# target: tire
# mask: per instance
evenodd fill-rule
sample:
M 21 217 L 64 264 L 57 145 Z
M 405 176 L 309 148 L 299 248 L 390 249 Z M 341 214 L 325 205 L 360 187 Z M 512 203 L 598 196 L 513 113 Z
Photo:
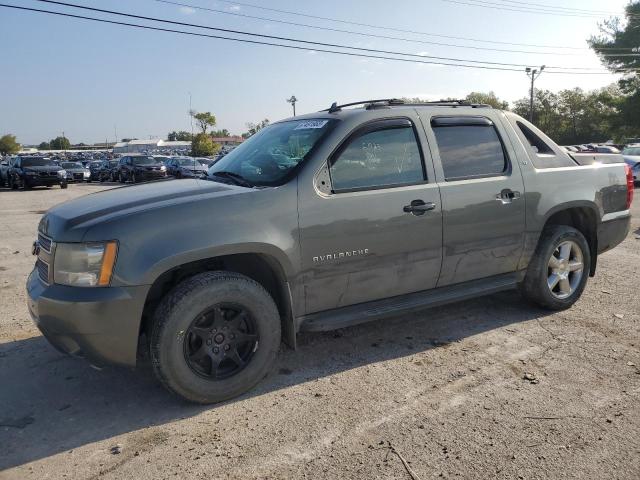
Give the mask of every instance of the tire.
M 170 391 L 192 402 L 203 404 L 215 403 L 235 397 L 251 389 L 268 374 L 274 364 L 281 340 L 280 316 L 273 300 L 264 288 L 252 279 L 234 272 L 216 271 L 199 274 L 182 282 L 165 296 L 155 312 L 150 342 L 150 352 L 154 372 L 159 381 Z M 238 342 L 229 349 L 229 356 L 223 351 L 235 336 L 231 333 L 236 331 L 238 336 L 252 339 Z M 218 378 L 212 378 L 214 362 L 218 362 Z M 239 361 L 231 361 L 234 353 L 247 363 L 243 367 Z M 234 329 L 236 321 L 241 322 L 241 330 Z M 233 312 L 242 308 L 246 316 Z M 213 317 L 212 323 L 206 322 L 207 316 Z M 201 357 L 198 363 L 189 359 Z M 194 328 L 199 332 L 206 332 L 197 334 L 192 333 Z
M 60 188 L 63 189 L 67 189 L 68 185 L 66 182 L 62 182 L 64 183 L 60 183 Z
M 15 182 L 12 177 L 9 177 L 8 180 L 8 187 L 12 190 L 16 190 L 18 189 L 18 185 Z
M 119 182 L 124 184 L 125 182 L 126 184 L 126 180 L 122 173 L 119 173 L 118 176 L 118 180 Z
M 135 171 L 131 174 L 131 179 L 132 183 L 136 184 L 137 182 L 138 184 L 138 181 Z
M 550 310 L 562 310 L 571 307 L 580 297 L 585 287 L 589 274 L 591 262 L 591 253 L 587 242 L 582 233 L 572 227 L 563 225 L 553 225 L 545 228 L 541 235 L 537 248 L 529 264 L 524 280 L 520 286 L 521 292 L 525 298 L 537 305 Z M 565 252 L 568 244 L 570 248 L 566 263 L 562 260 L 558 261 L 558 257 L 564 257 L 558 248 L 562 245 Z M 556 258 L 555 263 L 559 268 L 555 269 L 550 265 L 552 255 Z M 577 268 L 578 261 L 582 263 L 582 270 L 568 271 Z M 549 285 L 554 284 L 553 289 Z M 566 273 L 568 277 L 563 278 Z

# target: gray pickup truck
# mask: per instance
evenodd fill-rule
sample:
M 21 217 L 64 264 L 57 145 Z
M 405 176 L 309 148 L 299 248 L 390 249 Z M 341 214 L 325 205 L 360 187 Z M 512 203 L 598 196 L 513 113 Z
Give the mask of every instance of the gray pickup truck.
M 253 387 L 271 370 L 282 341 L 295 349 L 297 332 L 328 330 L 518 287 L 524 297 L 547 309 L 566 309 L 579 299 L 588 277 L 595 275 L 597 256 L 619 244 L 628 233 L 633 184 L 624 163 L 581 165 L 528 121 L 511 113 L 456 101 L 406 105 L 396 100 L 377 100 L 333 107 L 318 113 L 288 119 L 266 127 L 209 168 L 207 179 L 185 179 L 122 187 L 90 195 L 57 206 L 42 216 L 33 250 L 38 259 L 27 283 L 29 312 L 40 329 L 53 345 L 65 353 L 85 356 L 91 363 L 134 366 L 147 348 L 158 380 L 171 391 L 193 402 L 210 403 L 234 397 Z

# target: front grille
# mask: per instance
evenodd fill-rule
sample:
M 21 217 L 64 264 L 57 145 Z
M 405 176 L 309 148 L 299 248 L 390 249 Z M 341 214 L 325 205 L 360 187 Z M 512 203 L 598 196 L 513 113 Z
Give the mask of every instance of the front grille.
M 83 174 L 81 173 L 74 173 L 73 175 L 75 179 L 83 179 Z
M 42 177 L 55 177 L 57 176 L 57 172 L 39 172 L 39 175 Z
M 49 265 L 41 259 L 39 257 L 36 262 L 36 266 L 40 280 L 47 284 L 49 283 Z
M 41 249 L 45 251 L 47 253 L 51 253 L 52 240 L 42 234 L 38 233 L 38 243 Z

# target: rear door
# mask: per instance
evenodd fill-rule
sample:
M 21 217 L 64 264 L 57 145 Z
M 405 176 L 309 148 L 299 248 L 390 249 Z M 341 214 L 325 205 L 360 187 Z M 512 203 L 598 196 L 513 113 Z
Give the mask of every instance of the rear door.
M 401 117 L 376 119 L 361 125 L 348 134 L 321 169 L 316 179 L 316 185 L 299 184 L 299 219 L 303 277 L 307 313 L 311 313 L 433 288 L 436 284 L 441 265 L 442 251 L 442 224 L 439 189 L 434 180 L 431 160 L 422 146 L 425 140 L 424 131 L 418 130 L 419 120 L 412 110 Z
M 525 225 L 524 185 L 515 153 L 502 137 L 496 112 L 488 110 L 475 111 L 462 115 L 457 112 L 452 115 L 431 114 L 426 125 L 435 162 L 436 175 L 442 199 L 443 219 L 443 264 L 438 286 L 443 286 L 515 271 L 523 248 Z

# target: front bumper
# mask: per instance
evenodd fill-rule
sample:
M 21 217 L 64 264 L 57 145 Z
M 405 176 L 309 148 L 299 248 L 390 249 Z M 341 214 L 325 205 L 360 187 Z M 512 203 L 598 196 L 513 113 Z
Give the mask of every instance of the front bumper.
M 58 185 L 66 182 L 67 180 L 57 176 L 56 177 L 50 176 L 45 177 L 39 176 L 25 176 L 21 177 L 24 184 L 30 187 L 37 186 L 49 186 Z
M 59 350 L 71 355 L 85 356 L 94 365 L 115 364 L 135 367 L 141 317 L 149 286 L 89 288 L 54 285 L 47 285 L 40 280 L 36 269 L 30 275 L 27 282 L 27 300 L 29 311 L 35 324 L 51 344 Z
M 136 177 L 142 180 L 152 180 L 166 178 L 167 176 L 167 171 L 152 171 L 142 170 L 144 171 L 137 170 L 135 173 Z

